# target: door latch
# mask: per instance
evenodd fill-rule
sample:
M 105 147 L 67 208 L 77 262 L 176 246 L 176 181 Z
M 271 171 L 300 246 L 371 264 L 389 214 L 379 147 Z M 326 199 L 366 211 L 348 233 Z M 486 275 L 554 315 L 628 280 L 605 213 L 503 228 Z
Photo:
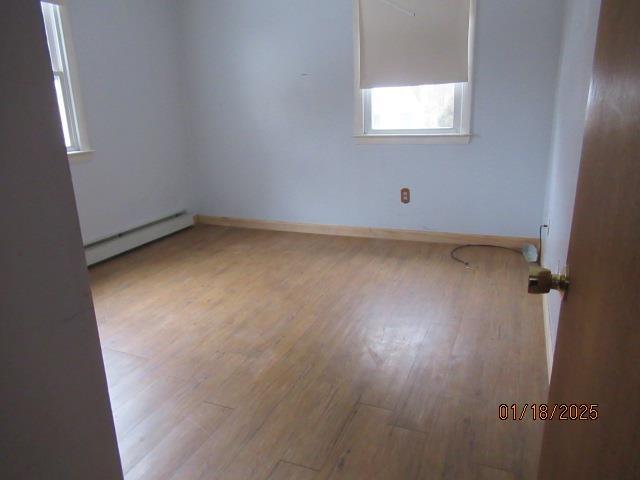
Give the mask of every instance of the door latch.
M 569 286 L 569 277 L 565 274 L 554 274 L 548 269 L 538 266 L 529 266 L 528 292 L 531 294 L 544 294 L 549 293 L 552 289 L 560 291 L 566 291 Z

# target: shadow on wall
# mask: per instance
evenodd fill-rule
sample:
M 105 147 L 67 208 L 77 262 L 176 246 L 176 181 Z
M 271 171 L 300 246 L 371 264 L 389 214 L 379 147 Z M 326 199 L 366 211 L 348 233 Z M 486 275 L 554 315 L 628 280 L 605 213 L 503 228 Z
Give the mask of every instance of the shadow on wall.
M 557 93 L 556 106 L 545 210 L 545 221 L 550 226 L 547 237 L 543 237 L 544 247 L 543 265 L 555 272 L 561 272 L 565 267 L 569 245 L 574 204 L 585 126 L 585 116 L 592 70 L 601 0 L 567 0 L 565 18 L 565 27 Z M 562 298 L 558 292 L 551 292 L 548 298 L 548 354 L 552 354 L 555 343 Z

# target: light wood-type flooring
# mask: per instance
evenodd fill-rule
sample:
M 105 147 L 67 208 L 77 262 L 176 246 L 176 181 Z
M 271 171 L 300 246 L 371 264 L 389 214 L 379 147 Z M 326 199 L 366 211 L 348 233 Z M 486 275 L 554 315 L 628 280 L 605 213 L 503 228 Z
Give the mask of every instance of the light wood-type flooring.
M 514 252 L 491 249 L 466 250 L 459 253 L 474 267 L 470 270 L 448 257 L 452 247 L 445 245 L 197 226 L 89 269 L 122 463 L 127 480 L 255 479 L 260 480 L 403 479 L 534 479 L 542 434 L 542 422 L 498 420 L 498 405 L 545 402 L 547 386 L 541 299 L 526 293 L 526 263 Z

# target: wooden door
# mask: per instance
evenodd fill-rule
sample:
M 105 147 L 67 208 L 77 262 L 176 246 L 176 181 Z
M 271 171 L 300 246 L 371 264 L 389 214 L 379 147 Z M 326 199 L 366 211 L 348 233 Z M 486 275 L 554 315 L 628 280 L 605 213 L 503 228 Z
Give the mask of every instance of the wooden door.
M 556 404 L 596 405 L 598 418 L 594 420 L 572 420 L 569 411 L 566 420 L 553 419 L 546 421 L 539 473 L 540 480 L 571 479 L 640 479 L 640 2 L 636 0 L 603 0 L 589 104 L 587 126 L 575 207 L 568 262 L 571 285 L 562 307 L 549 398 L 550 407 Z

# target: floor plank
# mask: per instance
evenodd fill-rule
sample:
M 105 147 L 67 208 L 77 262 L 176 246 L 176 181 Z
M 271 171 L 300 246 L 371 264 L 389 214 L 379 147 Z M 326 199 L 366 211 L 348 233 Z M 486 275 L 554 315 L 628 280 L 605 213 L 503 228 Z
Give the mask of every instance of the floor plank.
M 197 226 L 91 268 L 92 288 L 124 471 L 127 479 L 260 479 L 421 479 L 535 478 L 542 426 L 531 421 L 503 422 L 496 417 L 499 403 L 534 403 L 546 399 L 546 369 L 540 299 L 526 294 L 526 263 L 514 252 L 491 249 L 467 249 L 458 253 L 471 263 L 469 269 L 449 258 L 450 246 L 441 245 Z
M 285 462 L 279 462 L 278 464 L 272 473 L 268 478 L 268 480 L 315 480 L 317 477 L 317 472 L 314 471 L 305 467 Z
M 195 407 L 160 440 L 156 446 L 136 464 L 134 468 L 127 472 L 127 480 L 163 480 L 170 477 L 181 464 L 219 427 L 230 414 L 230 409 L 206 403 L 201 403 Z

